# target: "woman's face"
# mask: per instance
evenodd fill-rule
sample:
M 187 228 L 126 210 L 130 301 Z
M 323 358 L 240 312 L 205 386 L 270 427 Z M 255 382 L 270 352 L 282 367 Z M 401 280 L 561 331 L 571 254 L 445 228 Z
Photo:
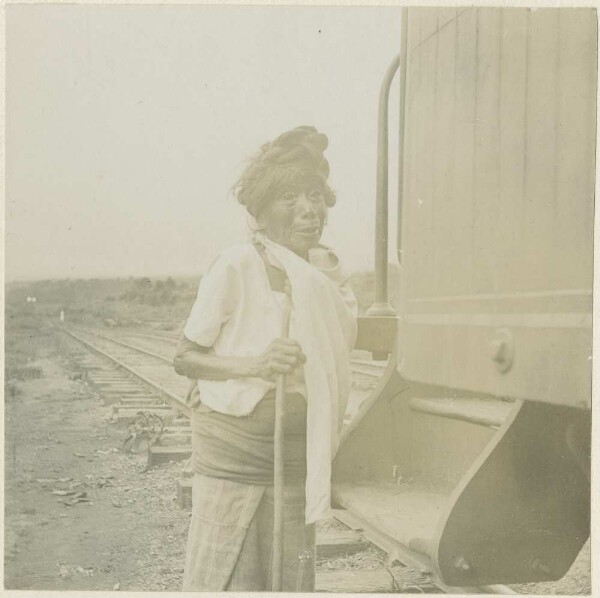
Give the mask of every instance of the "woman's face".
M 267 236 L 272 240 L 288 248 L 302 257 L 306 257 L 309 250 L 317 245 L 321 237 L 327 213 L 327 208 L 323 189 L 315 188 L 303 190 L 290 188 L 284 189 L 271 201 L 265 207 L 257 220 Z

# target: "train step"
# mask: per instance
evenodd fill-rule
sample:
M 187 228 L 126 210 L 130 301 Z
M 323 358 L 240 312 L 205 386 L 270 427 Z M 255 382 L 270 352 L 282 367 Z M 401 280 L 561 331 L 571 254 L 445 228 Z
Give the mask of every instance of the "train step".
M 334 487 L 334 499 L 335 503 L 353 514 L 357 518 L 363 522 L 366 528 L 371 526 L 383 531 L 394 544 L 399 543 L 426 556 L 429 541 L 434 535 L 437 523 L 444 510 L 448 495 L 427 487 L 420 487 L 414 483 L 400 484 L 392 482 L 388 483 L 376 481 L 336 483 Z

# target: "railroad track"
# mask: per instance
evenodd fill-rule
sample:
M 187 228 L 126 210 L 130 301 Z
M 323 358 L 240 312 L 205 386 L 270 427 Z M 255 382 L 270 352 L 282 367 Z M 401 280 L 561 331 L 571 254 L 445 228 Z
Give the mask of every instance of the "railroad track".
M 111 341 L 136 351 L 156 353 L 168 359 L 170 363 L 179 339 L 179 335 L 164 334 L 151 334 L 125 330 L 116 333 L 107 334 L 105 330 L 75 328 L 70 327 L 83 333 L 93 334 L 98 338 L 102 338 L 106 340 Z M 357 357 L 351 359 L 350 366 L 353 373 L 375 378 L 379 378 L 382 374 L 387 362 L 377 361 L 372 361 L 362 358 Z
M 160 332 L 148 333 L 144 333 L 137 331 L 129 330 L 125 329 L 127 330 L 119 331 L 119 334 L 124 334 L 122 335 L 143 338 L 147 338 L 155 340 L 159 340 L 170 341 L 176 343 L 180 337 L 180 335 L 176 333 L 165 332 L 161 333 Z
M 124 332 L 117 335 L 95 330 L 63 326 L 62 331 L 89 349 L 95 357 L 84 359 L 81 364 L 86 371 L 88 381 L 97 388 L 105 403 L 112 406 L 114 419 L 118 421 L 131 422 L 141 418 L 143 422 L 161 421 L 160 429 L 154 438 L 147 438 L 148 467 L 171 460 L 186 460 L 191 454 L 190 410 L 184 401 L 189 382 L 175 374 L 172 365 L 172 356 L 177 339 L 173 336 Z M 426 558 L 404 546 L 399 553 L 397 547 L 390 547 L 385 533 L 378 535 L 375 530 L 366 530 L 359 519 L 350 511 L 333 511 L 337 524 L 318 532 L 318 557 L 328 562 L 341 557 L 360 561 L 360 555 L 370 554 L 372 559 L 374 545 L 386 555 L 378 568 L 333 570 L 320 567 L 317 572 L 317 591 L 342 592 L 457 593 L 461 594 L 482 593 L 515 594 L 506 586 L 493 586 L 462 588 L 449 587 L 436 578 Z M 354 357 L 350 365 L 355 378 L 375 380 L 384 373 L 385 364 Z M 179 481 L 178 496 L 180 506 L 189 507 L 191 500 L 191 472 L 188 468 L 184 478 Z

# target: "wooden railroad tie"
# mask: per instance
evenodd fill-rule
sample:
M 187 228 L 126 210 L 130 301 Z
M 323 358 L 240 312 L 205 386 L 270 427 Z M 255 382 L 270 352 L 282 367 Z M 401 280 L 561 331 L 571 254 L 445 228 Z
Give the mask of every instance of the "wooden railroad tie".
M 123 378 L 102 378 L 100 379 L 94 376 L 89 378 L 89 381 L 95 386 L 100 387 L 100 389 L 115 388 L 139 388 L 139 386 L 129 379 Z
M 339 557 L 347 556 L 367 549 L 369 544 L 360 533 L 350 530 L 329 530 L 317 533 L 317 560 L 330 560 Z
M 148 396 L 144 397 L 140 396 L 141 397 L 125 397 L 121 398 L 121 405 L 124 406 L 130 405 L 149 404 L 157 404 L 158 398 L 156 397 Z
M 316 591 L 321 592 L 351 593 L 439 593 L 439 589 L 435 585 L 431 575 L 408 567 L 396 566 L 392 567 L 383 567 L 375 569 L 335 570 L 318 570 L 316 576 Z
M 102 393 L 102 400 L 104 405 L 107 406 L 115 405 L 116 403 L 120 403 L 123 398 L 143 398 L 147 397 L 147 392 L 140 391 L 133 393 L 130 392 L 126 393 L 121 392 L 113 393 Z
M 147 467 L 150 468 L 160 464 L 166 463 L 170 461 L 182 461 L 191 457 L 192 449 L 191 445 L 187 445 L 185 446 L 151 446 L 148 451 L 148 456 Z
M 191 431 L 187 433 L 183 432 L 177 433 L 166 433 L 163 431 L 160 438 L 160 445 L 165 447 L 179 445 L 177 446 L 185 445 L 189 445 L 191 442 Z
M 189 477 L 182 477 L 177 480 L 177 503 L 179 507 L 183 510 L 191 510 L 192 506 L 192 490 L 193 478 Z
M 173 416 L 172 408 L 168 406 L 162 406 L 156 405 L 152 406 L 144 405 L 140 405 L 136 406 L 118 406 L 116 412 L 116 417 L 117 421 L 126 421 L 135 420 L 140 412 L 146 413 L 152 415 L 156 415 L 162 418 L 172 418 Z

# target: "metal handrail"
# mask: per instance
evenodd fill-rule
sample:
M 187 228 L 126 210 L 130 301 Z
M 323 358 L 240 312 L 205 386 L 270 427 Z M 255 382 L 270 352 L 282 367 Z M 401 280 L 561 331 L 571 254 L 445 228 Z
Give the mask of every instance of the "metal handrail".
M 383 79 L 380 91 L 378 117 L 378 136 L 377 159 L 375 248 L 375 301 L 367 311 L 368 316 L 386 316 L 395 315 L 394 308 L 388 303 L 387 272 L 388 240 L 388 113 L 389 95 L 392 82 L 400 64 L 400 57 L 398 54 L 388 68 Z
M 408 24 L 407 9 L 403 7 L 402 12 L 400 65 L 401 63 L 399 87 L 400 87 L 399 110 L 399 124 L 398 169 L 398 194 L 397 239 L 397 255 L 399 263 L 403 262 L 401 249 L 402 245 L 402 216 L 403 194 L 404 172 L 404 148 L 405 126 L 406 92 L 407 65 L 408 47 Z
M 393 59 L 384 76 L 380 90 L 378 116 L 377 169 L 376 194 L 375 262 L 375 300 L 367 312 L 367 316 L 396 316 L 395 311 L 388 300 L 388 282 L 387 269 L 388 247 L 388 153 L 389 148 L 388 135 L 388 120 L 389 96 L 392 82 L 396 73 L 400 70 L 400 161 L 400 172 L 402 172 L 404 125 L 405 86 L 406 80 L 407 32 L 406 9 L 402 9 L 401 48 L 401 53 Z

